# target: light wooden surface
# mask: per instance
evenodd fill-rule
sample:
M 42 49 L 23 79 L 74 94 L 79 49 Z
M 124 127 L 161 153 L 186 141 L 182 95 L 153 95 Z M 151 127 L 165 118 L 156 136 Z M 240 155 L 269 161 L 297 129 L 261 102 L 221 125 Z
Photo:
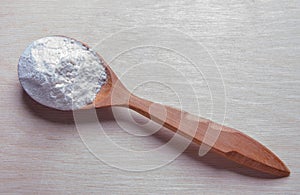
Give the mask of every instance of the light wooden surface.
M 300 177 L 299 134 L 300 119 L 299 14 L 299 1 L 179 1 L 105 1 L 0 1 L 0 42 L 1 46 L 0 61 L 1 122 L 0 137 L 0 193 L 50 194 L 80 194 L 85 193 L 112 194 L 188 194 L 243 193 L 247 194 L 266 193 L 283 193 L 296 194 L 300 189 L 299 181 Z M 116 47 L 122 52 L 110 65 L 119 77 L 126 73 L 122 79 L 126 86 L 137 94 L 148 99 L 173 106 L 182 107 L 186 110 L 209 118 L 212 113 L 224 113 L 224 107 L 219 107 L 217 103 L 225 100 L 226 106 L 224 124 L 240 130 L 261 142 L 278 155 L 292 171 L 288 178 L 273 179 L 241 167 L 210 153 L 203 157 L 198 157 L 198 147 L 192 146 L 172 162 L 153 170 L 136 172 L 120 170 L 102 162 L 90 151 L 80 137 L 74 122 L 72 113 L 64 113 L 45 108 L 32 101 L 21 89 L 17 77 L 17 69 L 18 58 L 28 44 L 37 38 L 54 34 L 59 34 L 73 37 L 97 48 L 104 58 L 110 60 L 115 57 L 111 52 L 117 52 Z M 209 79 L 216 88 L 216 93 L 222 93 L 215 78 L 204 78 L 189 62 L 170 50 L 157 47 L 141 47 L 125 52 L 121 49 L 127 47 L 130 42 L 138 39 L 139 34 L 129 33 L 126 40 L 121 39 L 117 32 L 135 27 L 142 29 L 150 26 L 162 27 L 183 32 L 202 44 L 212 55 L 223 77 L 226 94 L 225 99 L 221 94 L 213 109 L 209 90 L 204 80 Z M 146 151 L 162 145 L 173 135 L 165 135 L 163 129 L 152 136 L 135 136 L 123 130 L 114 119 L 110 108 L 98 111 L 99 119 L 108 137 L 115 143 L 127 149 Z M 190 83 L 184 83 L 175 70 L 187 72 Z M 132 124 L 128 128 L 134 128 L 146 134 L 152 131 Z M 110 150 L 111 156 L 119 155 L 119 151 Z M 195 94 L 190 93 L 190 84 L 195 90 Z M 96 46 L 101 40 L 106 40 L 105 44 Z M 99 148 L 106 146 L 100 142 L 96 142 Z M 130 159 L 129 155 L 123 154 L 122 159 Z M 179 35 L 171 30 L 170 37 Z M 143 121 L 142 117 L 136 116 L 136 120 Z M 189 53 L 194 53 L 192 49 L 186 48 Z M 138 162 L 131 162 L 138 168 Z M 124 111 L 116 109 L 114 113 Z M 131 72 L 125 72 L 131 67 Z M 194 105 L 199 104 L 199 109 Z

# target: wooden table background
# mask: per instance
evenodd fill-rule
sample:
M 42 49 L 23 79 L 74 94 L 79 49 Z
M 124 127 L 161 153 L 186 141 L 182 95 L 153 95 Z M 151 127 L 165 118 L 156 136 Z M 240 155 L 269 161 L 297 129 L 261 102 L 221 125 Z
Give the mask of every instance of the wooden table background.
M 299 1 L 260 0 L 256 1 L 186 1 L 182 0 L 168 1 L 114 1 L 110 0 L 94 1 L 15 1 L 1 0 L 0 5 L 0 43 L 2 47 L 0 54 L 0 103 L 1 107 L 0 120 L 0 193 L 51 194 L 86 194 L 90 193 L 103 194 L 203 194 L 232 194 L 282 193 L 296 194 L 300 189 L 300 130 L 300 86 L 299 45 L 300 41 L 299 12 Z M 28 44 L 39 37 L 59 34 L 73 37 L 94 46 L 101 40 L 109 40 L 113 49 L 128 43 L 110 37 L 116 33 L 132 28 L 142 29 L 151 26 L 170 28 L 184 33 L 203 45 L 212 56 L 219 68 L 224 80 L 226 95 L 219 98 L 227 103 L 224 124 L 239 129 L 263 143 L 277 154 L 291 170 L 290 178 L 273 179 L 237 165 L 210 153 L 203 158 L 197 157 L 198 147 L 192 146 L 171 163 L 154 170 L 138 172 L 126 171 L 111 167 L 95 157 L 81 140 L 74 123 L 72 113 L 64 113 L 43 107 L 30 99 L 22 90 L 18 82 L 17 71 L 18 58 Z M 183 100 L 189 112 L 197 112 L 192 100 L 198 99 L 202 116 L 210 117 L 211 103 L 209 93 L 200 74 L 193 71 L 190 65 L 175 54 L 165 50 L 156 48 L 137 48 L 118 57 L 111 65 L 118 75 L 136 64 L 143 64 L 121 80 L 131 89 L 144 82 L 155 79 L 168 78 L 159 83 L 149 82 L 140 86 L 134 91 L 145 98 L 176 106 Z M 140 137 L 128 134 L 119 127 L 113 117 L 110 109 L 99 110 L 101 120 L 108 136 L 117 144 L 133 150 L 148 150 L 162 145 L 166 140 L 160 132 L 152 136 Z M 169 73 L 168 66 L 154 61 L 161 61 L 187 74 L 196 90 L 196 94 L 191 94 L 187 91 L 188 87 L 175 75 Z M 104 57 L 111 58 L 108 45 L 99 45 Z M 179 87 L 180 100 L 172 90 L 174 86 Z M 213 108 L 214 114 L 225 110 L 217 106 Z M 126 38 L 134 40 L 137 35 L 131 34 Z M 110 150 L 111 156 L 118 153 L 114 150 Z M 119 158 L 131 158 L 125 155 Z M 147 131 L 141 127 L 140 131 Z

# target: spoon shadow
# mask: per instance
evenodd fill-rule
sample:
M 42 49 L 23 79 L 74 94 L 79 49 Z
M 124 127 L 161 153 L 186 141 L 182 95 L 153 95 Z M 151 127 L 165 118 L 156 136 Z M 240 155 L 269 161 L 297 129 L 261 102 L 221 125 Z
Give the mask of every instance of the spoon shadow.
M 216 154 L 212 152 L 208 152 L 205 156 L 201 157 L 198 154 L 199 146 L 191 142 L 187 149 L 182 154 L 188 156 L 191 160 L 195 161 L 200 164 L 208 166 L 213 169 L 220 170 L 228 170 L 246 176 L 259 178 L 266 179 L 274 179 L 278 177 L 267 174 L 245 167 Z M 33 115 L 43 119 L 54 123 L 69 124 L 75 124 L 74 120 L 73 111 L 62 111 L 54 109 L 44 106 L 40 104 L 34 100 L 22 89 L 22 100 L 28 111 Z M 115 121 L 112 110 L 111 108 L 103 108 L 95 110 L 97 114 L 99 122 L 111 121 Z M 168 142 L 174 134 L 165 128 L 161 128 L 160 130 L 151 135 L 163 143 Z M 141 121 L 143 123 L 149 119 L 141 115 L 139 115 L 135 122 Z M 81 111 L 85 113 L 85 110 Z
M 22 100 L 28 111 L 33 115 L 43 119 L 49 121 L 56 123 L 67 124 L 74 124 L 73 113 L 70 111 L 62 111 L 54 109 L 44 106 L 33 99 L 22 89 Z
M 265 173 L 251 169 L 229 160 L 211 151 L 208 152 L 205 156 L 201 157 L 198 154 L 199 146 L 192 142 L 182 154 L 188 156 L 191 160 L 195 161 L 200 164 L 204 165 L 216 170 L 225 170 L 234 172 L 245 176 L 258 178 L 265 179 L 274 179 L 278 178 L 278 177 Z M 101 122 L 110 121 L 114 121 L 116 120 L 113 115 L 113 112 L 111 108 L 104 108 L 100 109 L 97 109 L 98 120 Z M 174 135 L 174 133 L 163 127 L 160 130 L 151 135 L 158 139 L 162 144 L 168 142 Z M 149 119 L 139 114 L 132 117 L 138 123 L 143 124 L 148 123 Z M 149 129 L 141 129 L 141 131 L 145 131 L 147 132 L 152 131 Z M 142 127 L 147 128 L 147 126 Z

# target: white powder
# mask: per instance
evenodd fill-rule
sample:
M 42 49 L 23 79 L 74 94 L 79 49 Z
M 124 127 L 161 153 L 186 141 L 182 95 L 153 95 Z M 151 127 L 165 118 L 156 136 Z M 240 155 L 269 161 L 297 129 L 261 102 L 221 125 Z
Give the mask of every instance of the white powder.
M 61 110 L 73 110 L 78 109 L 93 102 L 96 95 L 100 90 L 102 85 L 106 82 L 107 76 L 105 68 L 95 52 L 81 43 L 73 39 L 59 36 L 40 38 L 29 45 L 21 56 L 19 62 L 19 79 L 25 91 L 34 99 L 38 102 L 44 105 Z

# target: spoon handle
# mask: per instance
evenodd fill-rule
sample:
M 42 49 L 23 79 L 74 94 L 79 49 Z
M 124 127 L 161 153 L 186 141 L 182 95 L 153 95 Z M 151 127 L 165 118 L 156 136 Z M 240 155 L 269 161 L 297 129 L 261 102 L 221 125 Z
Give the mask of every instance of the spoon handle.
M 237 130 L 227 127 L 221 125 L 208 120 L 171 107 L 152 102 L 138 97 L 134 95 L 131 95 L 127 106 L 131 109 L 156 122 L 171 130 L 184 136 L 200 146 L 203 142 L 205 148 L 210 149 L 227 158 L 238 163 L 254 169 L 263 172 L 279 177 L 288 176 L 290 172 L 283 162 L 273 153 L 263 145 L 246 135 Z

